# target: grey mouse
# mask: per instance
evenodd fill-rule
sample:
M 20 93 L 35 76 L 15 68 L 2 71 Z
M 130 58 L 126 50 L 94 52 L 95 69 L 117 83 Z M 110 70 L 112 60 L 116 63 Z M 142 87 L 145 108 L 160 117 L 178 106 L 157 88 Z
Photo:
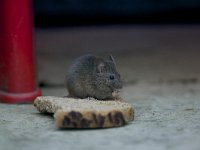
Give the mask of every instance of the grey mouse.
M 116 67 L 115 61 L 112 55 L 111 55 L 106 59 L 105 59 L 89 54 L 80 57 L 75 60 L 72 64 L 68 71 L 66 80 L 68 92 L 69 92 L 69 97 L 73 97 L 82 98 L 92 97 L 99 100 L 115 99 L 115 94 L 112 94 L 116 91 L 117 91 L 122 88 L 122 82 L 120 78 L 120 75 L 117 70 Z

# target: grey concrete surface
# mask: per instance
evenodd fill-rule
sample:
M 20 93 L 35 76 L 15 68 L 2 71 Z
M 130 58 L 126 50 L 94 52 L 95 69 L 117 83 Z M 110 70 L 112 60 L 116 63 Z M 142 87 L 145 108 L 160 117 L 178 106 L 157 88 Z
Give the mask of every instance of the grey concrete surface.
M 53 118 L 49 115 L 39 114 L 32 104 L 18 104 L 14 105 L 0 104 L 0 150 L 29 150 L 42 149 L 46 150 L 63 149 L 100 150 L 100 149 L 131 150 L 135 149 L 142 150 L 200 150 L 200 92 L 199 50 L 200 46 L 199 41 L 200 31 L 200 27 L 196 26 L 188 26 L 180 27 L 176 26 L 158 27 L 130 27 L 81 28 L 52 30 L 37 30 L 38 70 L 39 68 L 39 81 L 43 83 L 43 95 L 64 96 L 68 94 L 64 86 L 64 80 L 66 71 L 71 61 L 80 54 L 88 52 L 86 48 L 100 48 L 105 50 L 101 51 L 97 50 L 92 52 L 99 55 L 106 55 L 109 49 L 116 58 L 117 64 L 123 78 L 125 85 L 122 91 L 122 97 L 134 106 L 135 110 L 135 120 L 129 124 L 125 126 L 117 128 L 85 130 L 60 130 L 56 128 Z M 72 54 L 67 50 L 70 46 L 74 50 Z M 54 42 L 56 38 L 59 42 Z
M 116 150 L 125 149 L 129 150 L 136 149 L 146 149 L 150 150 L 161 149 L 166 150 L 170 149 L 175 150 L 198 150 L 200 146 L 200 103 L 199 96 L 200 84 L 193 85 L 189 84 L 183 88 L 180 84 L 167 85 L 165 84 L 155 84 L 151 85 L 142 83 L 137 85 L 125 87 L 123 91 L 123 97 L 130 103 L 134 105 L 136 112 L 134 121 L 124 127 L 105 129 L 79 130 L 60 130 L 56 128 L 52 116 L 44 115 L 39 114 L 33 106 L 29 104 L 19 105 L 12 105 L 0 104 L 0 141 L 1 149 L 4 150 L 14 149 L 18 150 L 53 149 L 86 149 L 84 150 L 93 149 L 118 149 Z M 44 89 L 44 95 L 65 95 L 65 89 L 58 89 L 60 88 L 52 90 Z

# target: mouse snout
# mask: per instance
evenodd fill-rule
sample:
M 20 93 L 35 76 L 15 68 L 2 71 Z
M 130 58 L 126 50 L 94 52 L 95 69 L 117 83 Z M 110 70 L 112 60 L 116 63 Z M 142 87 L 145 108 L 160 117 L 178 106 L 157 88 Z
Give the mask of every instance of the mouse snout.
M 122 89 L 123 85 L 122 81 L 119 81 L 115 82 L 115 86 L 114 84 L 115 89 Z
M 122 81 L 119 81 L 119 88 L 120 90 L 123 86 L 123 85 Z

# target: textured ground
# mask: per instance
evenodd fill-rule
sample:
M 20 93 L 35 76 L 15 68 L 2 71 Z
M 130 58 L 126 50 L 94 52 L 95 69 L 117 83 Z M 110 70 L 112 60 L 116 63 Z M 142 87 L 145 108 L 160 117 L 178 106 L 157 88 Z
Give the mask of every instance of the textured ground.
M 38 28 L 36 36 L 37 40 L 39 79 L 42 89 L 44 95 L 62 96 L 67 95 L 64 83 L 65 74 L 70 63 L 74 58 L 83 53 L 89 52 L 102 55 L 112 52 L 116 59 L 119 70 L 121 72 L 125 85 L 121 96 L 135 107 L 136 112 L 135 120 L 129 124 L 123 127 L 106 129 L 80 130 L 60 130 L 55 127 L 54 121 L 51 116 L 39 114 L 35 108 L 30 104 L 10 105 L 0 103 L 0 149 L 5 150 L 10 150 L 14 149 L 19 150 L 52 149 L 80 149 L 84 150 L 95 149 L 120 149 L 142 149 L 154 150 L 158 149 L 166 150 L 170 149 L 175 150 L 198 150 L 200 147 L 200 89 L 199 50 L 200 46 L 199 42 L 200 36 L 200 26 L 130 26 L 126 27 L 117 26 L 113 27 L 92 27 L 46 30 Z

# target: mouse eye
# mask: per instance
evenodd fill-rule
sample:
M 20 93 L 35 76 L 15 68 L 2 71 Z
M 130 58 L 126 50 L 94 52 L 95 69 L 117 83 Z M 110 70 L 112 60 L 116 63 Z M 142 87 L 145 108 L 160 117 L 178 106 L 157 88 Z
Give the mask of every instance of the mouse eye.
M 109 76 L 110 80 L 114 80 L 115 76 L 114 78 L 114 75 L 111 75 Z

